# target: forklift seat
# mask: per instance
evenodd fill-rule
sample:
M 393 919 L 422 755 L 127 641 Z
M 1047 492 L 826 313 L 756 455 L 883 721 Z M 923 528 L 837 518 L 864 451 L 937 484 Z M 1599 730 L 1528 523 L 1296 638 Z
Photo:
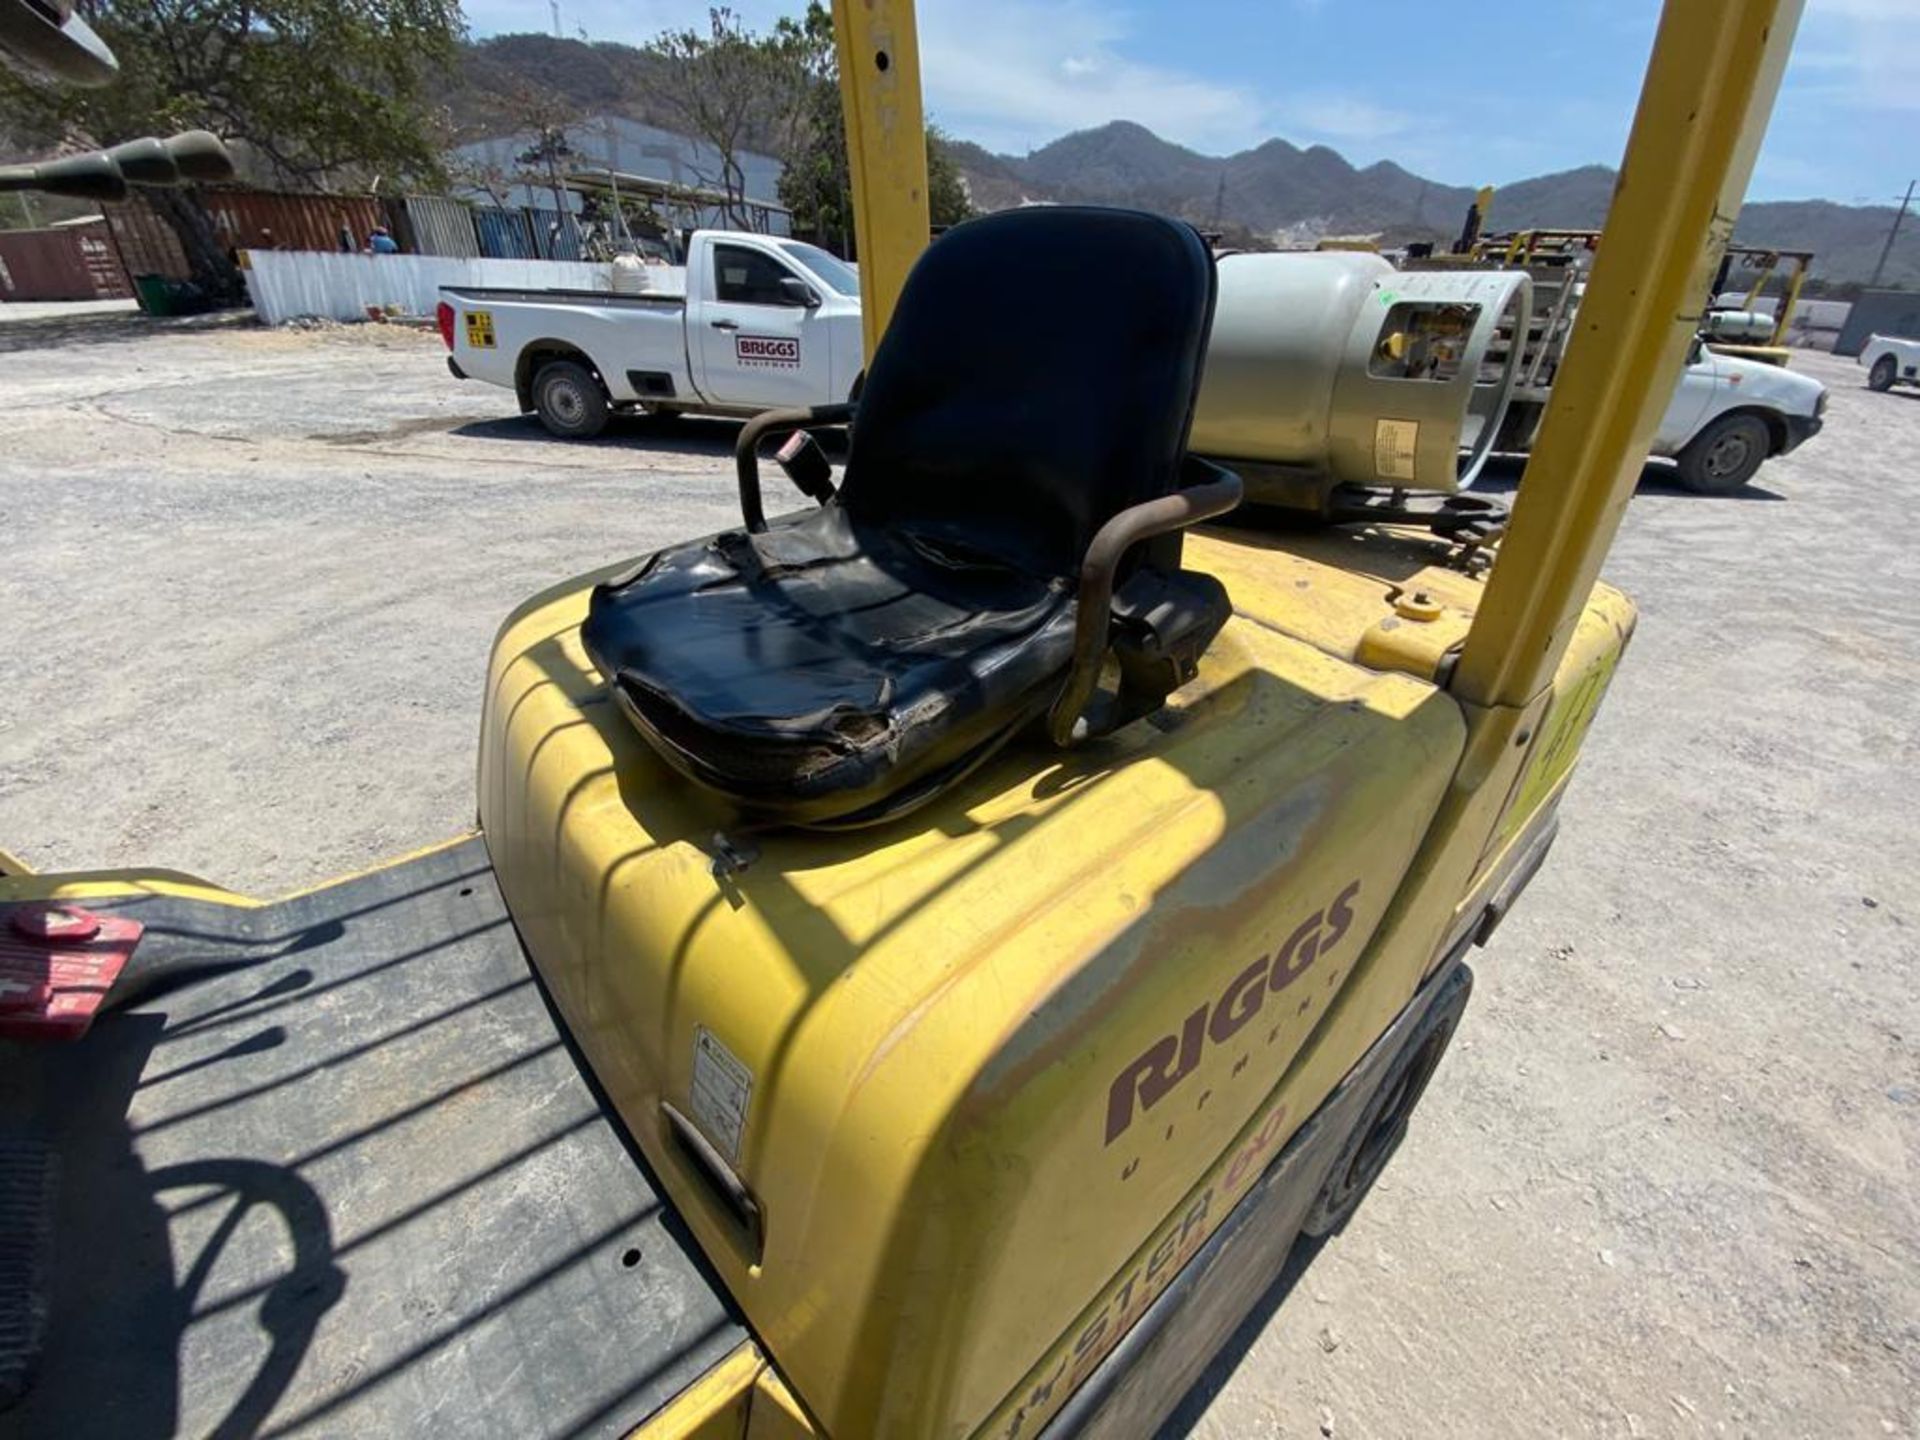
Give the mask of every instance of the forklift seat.
M 1239 480 L 1184 453 L 1215 296 L 1212 256 L 1191 227 L 1163 217 L 1112 209 L 1037 206 L 961 224 L 932 245 L 912 269 L 858 405 L 761 416 L 743 431 L 738 454 L 745 527 L 667 549 L 593 592 L 582 639 L 631 722 L 672 767 L 770 822 L 836 827 L 884 820 L 932 797 L 1051 706 L 1054 738 L 1064 744 L 1156 707 L 1185 678 L 1229 614 L 1225 590 L 1210 577 L 1179 570 L 1179 529 L 1239 502 Z M 763 437 L 853 418 L 848 460 L 837 494 L 818 459 L 818 479 L 801 481 L 821 507 L 766 521 L 761 512 L 756 452 Z M 1089 720 L 1095 680 L 1111 651 L 1122 661 L 1121 698 Z

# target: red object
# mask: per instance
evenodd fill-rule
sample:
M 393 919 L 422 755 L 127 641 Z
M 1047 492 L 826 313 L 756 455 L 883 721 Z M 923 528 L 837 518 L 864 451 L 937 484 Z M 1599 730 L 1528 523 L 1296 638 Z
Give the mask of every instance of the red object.
M 447 349 L 452 352 L 455 346 L 454 330 L 455 314 L 454 309 L 449 302 L 442 300 L 437 304 L 436 315 L 439 332 Z
M 0 1036 L 15 1038 L 77 1039 L 87 1031 L 110 989 L 134 951 L 145 927 L 138 921 L 55 903 L 35 902 L 0 907 L 7 923 L 0 930 Z

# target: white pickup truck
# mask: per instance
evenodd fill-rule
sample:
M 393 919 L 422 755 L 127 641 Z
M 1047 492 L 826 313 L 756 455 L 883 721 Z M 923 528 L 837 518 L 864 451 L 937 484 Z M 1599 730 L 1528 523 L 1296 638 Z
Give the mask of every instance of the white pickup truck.
M 1681 485 L 1700 494 L 1730 494 L 1747 484 L 1765 459 L 1790 452 L 1821 429 L 1829 398 L 1826 386 L 1817 380 L 1773 364 L 1718 353 L 1696 341 L 1673 398 L 1651 444 L 1651 455 L 1673 458 Z
M 1871 334 L 1857 359 L 1868 371 L 1867 385 L 1869 389 L 1879 392 L 1887 391 L 1896 383 L 1920 384 L 1920 339 Z
M 1675 477 L 1685 489 L 1708 495 L 1734 494 L 1747 485 L 1767 459 L 1789 453 L 1821 430 L 1829 400 L 1828 388 L 1818 380 L 1776 364 L 1715 351 L 1710 329 L 1695 337 L 1672 399 L 1650 444 L 1650 455 L 1675 461 Z M 1529 450 L 1550 393 L 1547 385 L 1517 386 L 1496 448 L 1517 452 Z M 1552 374 L 1573 328 L 1570 315 L 1543 373 Z
M 789 239 L 741 232 L 704 231 L 693 234 L 681 288 L 636 293 L 446 287 L 437 314 L 452 374 L 506 387 L 556 436 L 584 440 L 602 431 L 611 412 L 628 409 L 748 416 L 768 409 L 839 402 L 852 398 L 864 369 L 857 270 L 818 247 Z

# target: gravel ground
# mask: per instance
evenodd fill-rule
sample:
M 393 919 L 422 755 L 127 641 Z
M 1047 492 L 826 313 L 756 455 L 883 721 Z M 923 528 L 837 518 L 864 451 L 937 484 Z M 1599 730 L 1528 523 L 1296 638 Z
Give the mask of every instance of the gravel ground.
M 1835 387 L 1826 434 L 1764 470 L 1749 499 L 1699 500 L 1650 478 L 1632 509 L 1608 574 L 1641 602 L 1640 631 L 1592 735 L 1553 860 L 1477 967 L 1476 1001 L 1400 1156 L 1358 1217 L 1253 1318 L 1179 1419 L 1195 1436 L 1913 1436 L 1920 1433 L 1920 997 L 1914 966 L 1920 903 L 1913 808 L 1920 628 L 1904 592 L 1920 561 L 1896 510 L 1920 450 L 1920 393 L 1868 394 L 1852 363 L 1808 355 L 1794 363 Z M 0 307 L 0 388 L 10 406 L 0 466 L 0 601 L 15 620 L 0 719 L 0 843 L 43 869 L 165 863 L 256 893 L 286 890 L 439 838 L 471 823 L 473 743 L 487 643 L 508 607 L 557 578 L 731 520 L 730 425 L 628 423 L 598 446 L 550 444 L 501 391 L 451 381 L 430 333 L 374 326 L 302 332 Z

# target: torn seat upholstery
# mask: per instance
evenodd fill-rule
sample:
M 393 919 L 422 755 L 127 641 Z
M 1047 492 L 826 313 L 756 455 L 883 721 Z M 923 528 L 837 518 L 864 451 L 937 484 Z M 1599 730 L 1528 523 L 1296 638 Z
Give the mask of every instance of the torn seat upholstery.
M 1179 527 L 1238 503 L 1236 478 L 1183 456 L 1215 294 L 1212 258 L 1190 226 L 1142 212 L 1042 206 L 967 222 L 936 241 L 914 267 L 864 385 L 840 487 L 808 483 L 820 507 L 764 521 L 754 451 L 765 436 L 848 416 L 846 406 L 760 417 L 741 434 L 742 527 L 667 549 L 594 591 L 582 638 L 638 732 L 679 772 L 771 822 L 840 826 L 885 819 L 931 797 L 1048 710 L 1063 743 L 1160 704 L 1226 619 L 1229 601 L 1216 580 L 1179 569 Z M 1124 673 L 1148 688 L 1089 724 L 1093 681 L 1117 640 Z

